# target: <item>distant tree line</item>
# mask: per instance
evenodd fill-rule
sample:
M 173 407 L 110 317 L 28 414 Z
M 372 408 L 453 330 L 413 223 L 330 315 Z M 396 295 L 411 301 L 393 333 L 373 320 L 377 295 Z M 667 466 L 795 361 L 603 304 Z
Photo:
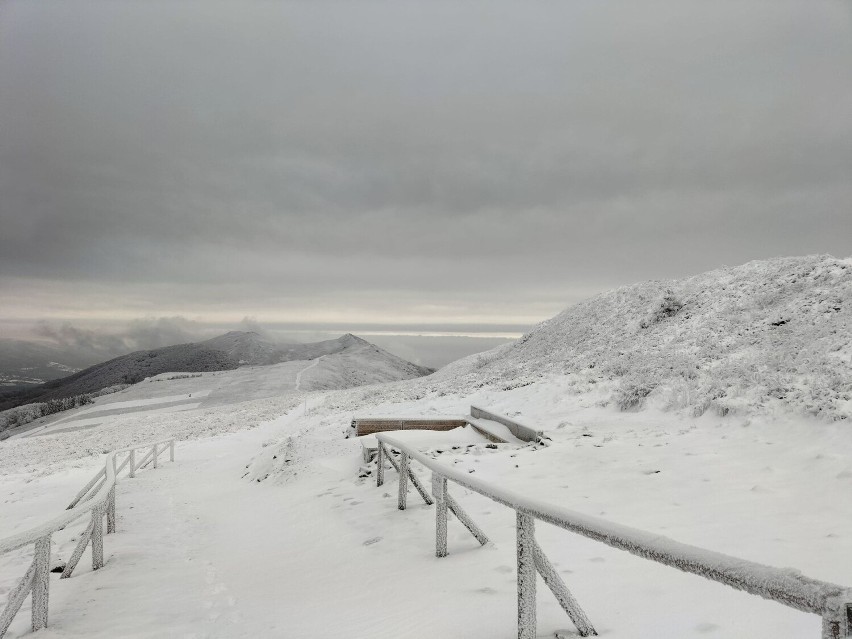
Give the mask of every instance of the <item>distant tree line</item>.
M 0 413 L 0 432 L 12 428 L 24 425 L 42 417 L 85 405 L 94 403 L 93 394 L 87 393 L 64 398 L 52 399 L 43 402 L 24 405 Z

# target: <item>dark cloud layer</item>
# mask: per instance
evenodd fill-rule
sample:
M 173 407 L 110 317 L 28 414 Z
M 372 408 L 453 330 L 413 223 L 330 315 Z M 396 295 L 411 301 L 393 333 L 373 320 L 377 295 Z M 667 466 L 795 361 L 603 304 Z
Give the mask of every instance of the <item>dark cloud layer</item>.
M 0 280 L 4 316 L 176 314 L 312 320 L 520 322 L 545 317 L 596 290 L 645 278 L 677 276 L 756 258 L 818 252 L 852 255 L 852 4 L 833 0 L 589 2 L 115 2 L 19 0 L 0 4 Z
M 198 341 L 204 337 L 218 332 L 197 322 L 177 317 L 143 318 L 133 320 L 123 326 L 121 331 L 113 332 L 76 325 L 69 322 L 58 324 L 45 321 L 38 322 L 31 330 L 31 336 L 39 339 L 48 341 L 67 351 L 85 353 L 94 361 L 111 358 L 138 350 L 153 349 L 171 345 Z

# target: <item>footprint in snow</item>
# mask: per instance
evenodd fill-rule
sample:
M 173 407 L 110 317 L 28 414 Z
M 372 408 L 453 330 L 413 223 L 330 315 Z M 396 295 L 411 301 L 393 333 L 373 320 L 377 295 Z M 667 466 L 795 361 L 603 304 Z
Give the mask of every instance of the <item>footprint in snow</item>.
M 695 630 L 702 633 L 706 633 L 715 631 L 721 628 L 716 624 L 711 623 L 707 622 L 703 622 L 695 626 Z
M 372 545 L 379 542 L 384 538 L 380 536 L 377 537 L 374 537 L 367 540 L 363 542 L 363 545 L 366 546 Z
M 602 557 L 594 557 L 589 559 L 590 562 L 599 563 L 607 561 Z
M 488 587 L 484 587 L 482 588 L 476 589 L 475 593 L 476 592 L 484 594 L 497 594 L 497 592 L 495 589 Z

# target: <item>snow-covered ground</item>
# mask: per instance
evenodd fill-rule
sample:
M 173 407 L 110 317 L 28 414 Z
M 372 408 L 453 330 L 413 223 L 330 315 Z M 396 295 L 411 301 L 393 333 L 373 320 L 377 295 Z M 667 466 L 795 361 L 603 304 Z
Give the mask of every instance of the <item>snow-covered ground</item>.
M 342 406 L 330 407 L 316 394 L 306 416 L 304 402 L 293 406 L 289 414 L 248 429 L 180 443 L 176 463 L 122 482 L 118 492 L 119 532 L 106 540 L 107 566 L 94 574 L 85 566 L 70 580 L 52 583 L 50 637 L 180 636 L 201 637 L 512 637 L 515 631 L 514 519 L 507 509 L 461 489 L 451 490 L 493 541 L 482 549 L 457 521 L 450 521 L 450 557 L 434 558 L 434 512 L 411 494 L 409 511 L 397 511 L 395 473 L 388 470 L 386 486 L 376 489 L 373 477 L 359 478 L 359 441 L 341 438 L 353 413 Z M 372 414 L 463 414 L 472 402 L 517 415 L 549 432 L 555 443 L 547 449 L 491 450 L 483 444 L 446 451 L 439 458 L 477 474 L 574 509 L 759 562 L 797 568 L 811 576 L 844 584 L 852 556 L 852 505 L 846 497 L 852 479 L 852 432 L 838 424 L 797 420 L 782 422 L 711 417 L 689 419 L 653 410 L 628 414 L 598 406 L 594 398 L 566 394 L 564 378 L 554 376 L 509 392 L 485 389 L 467 396 L 435 396 L 411 402 L 377 404 Z M 819 636 L 819 619 L 634 557 L 540 523 L 539 540 L 604 637 L 692 637 Z M 0 480 L 3 496 L 0 536 L 21 530 L 63 507 L 100 462 L 89 457 L 56 461 L 49 474 L 41 470 L 7 473 Z M 544 637 L 571 624 L 544 586 L 539 584 L 539 633 Z M 12 586 L 24 567 L 24 558 L 7 556 L 0 561 L 0 594 Z M 183 429 L 207 427 L 189 412 L 161 416 Z M 84 431 L 18 441 L 33 447 L 55 438 L 72 448 Z M 26 632 L 28 615 L 25 608 L 14 623 L 10 637 Z M 53 555 L 66 559 L 73 542 L 59 540 Z

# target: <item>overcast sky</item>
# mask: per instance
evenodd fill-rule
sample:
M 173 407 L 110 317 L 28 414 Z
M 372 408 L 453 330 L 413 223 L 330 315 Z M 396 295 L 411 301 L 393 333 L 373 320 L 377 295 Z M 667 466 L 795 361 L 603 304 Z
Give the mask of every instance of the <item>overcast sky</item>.
M 852 2 L 841 0 L 559 2 L 323 1 L 275 2 L 23 0 L 0 5 L 0 320 L 113 319 L 178 316 L 204 322 L 237 322 L 247 315 L 264 322 L 378 325 L 443 324 L 526 326 L 598 291 L 648 278 L 678 277 L 759 258 L 810 253 L 852 254 Z

